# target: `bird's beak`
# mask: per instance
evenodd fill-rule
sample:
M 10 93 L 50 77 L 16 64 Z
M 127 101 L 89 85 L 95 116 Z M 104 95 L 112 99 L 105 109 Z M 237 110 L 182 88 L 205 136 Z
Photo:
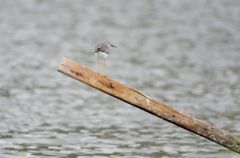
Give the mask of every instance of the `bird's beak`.
M 111 46 L 111 47 L 115 47 L 116 49 L 116 46 L 112 45 Z

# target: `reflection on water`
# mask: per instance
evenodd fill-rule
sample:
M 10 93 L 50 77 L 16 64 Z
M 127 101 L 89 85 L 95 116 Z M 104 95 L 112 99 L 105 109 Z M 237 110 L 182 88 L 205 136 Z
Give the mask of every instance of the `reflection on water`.
M 204 157 L 238 157 L 234 153 L 220 146 L 194 135 L 166 122 L 90 88 L 56 72 L 56 68 L 62 56 L 67 56 L 91 68 L 96 70 L 96 59 L 91 52 L 94 45 L 103 39 L 107 39 L 117 44 L 118 48 L 111 55 L 108 61 L 110 76 L 176 108 L 208 121 L 239 136 L 240 126 L 240 110 L 239 106 L 240 86 L 240 23 L 239 19 L 240 11 L 240 3 L 235 0 L 226 1 L 222 0 L 180 1 L 173 0 L 129 1 L 125 0 L 119 1 L 76 1 L 67 1 L 27 0 L 25 1 L 2 1 L 0 7 L 0 61 L 1 65 L 0 74 L 1 78 L 0 87 L 0 153 L 1 157 L 112 157 L 199 157 L 200 153 Z

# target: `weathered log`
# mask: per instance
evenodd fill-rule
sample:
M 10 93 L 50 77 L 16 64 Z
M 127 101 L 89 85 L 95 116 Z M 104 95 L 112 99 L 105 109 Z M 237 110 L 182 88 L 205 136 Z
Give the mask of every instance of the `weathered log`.
M 193 116 L 179 111 L 159 102 L 152 99 L 139 92 L 120 83 L 107 77 L 93 71 L 71 60 L 64 58 L 59 66 L 58 71 L 84 83 L 101 91 L 121 100 L 141 109 L 176 125 L 208 139 L 209 140 L 217 143 L 238 153 L 240 153 L 240 140 L 236 137 L 223 130 L 219 129 L 215 127 L 211 124 L 193 117 Z

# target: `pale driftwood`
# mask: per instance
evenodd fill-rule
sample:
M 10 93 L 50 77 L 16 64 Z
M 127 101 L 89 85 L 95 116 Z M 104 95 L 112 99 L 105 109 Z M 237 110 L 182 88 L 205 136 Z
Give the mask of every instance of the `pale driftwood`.
M 239 138 L 233 136 L 227 132 L 219 129 L 208 123 L 204 121 L 197 119 L 190 115 L 176 110 L 166 105 L 147 97 L 141 93 L 118 82 L 100 74 L 93 71 L 71 60 L 64 58 L 59 66 L 58 71 L 84 83 L 101 91 L 121 100 L 152 114 L 161 118 L 176 125 L 192 132 L 210 140 L 217 143 L 238 153 L 240 153 L 240 142 Z

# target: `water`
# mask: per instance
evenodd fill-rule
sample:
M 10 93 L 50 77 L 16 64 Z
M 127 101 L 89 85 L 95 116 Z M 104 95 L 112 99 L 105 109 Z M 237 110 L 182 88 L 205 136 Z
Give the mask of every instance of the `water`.
M 84 1 L 74 0 L 70 1 L 60 0 L 49 1 L 45 0 L 0 0 L 0 7 L 0 96 L 0 158 L 27 157 L 152 157 L 170 158 L 175 157 L 239 157 L 235 153 L 218 145 L 175 126 L 169 123 L 84 85 L 57 72 L 56 70 L 61 58 L 66 56 L 97 71 L 95 56 L 91 52 L 98 41 L 108 39 L 118 46 L 108 60 L 108 73 L 111 78 L 116 79 L 152 97 L 173 107 L 215 124 L 218 127 L 229 131 L 235 135 L 240 137 L 240 25 L 240 1 L 234 0 L 187 0 L 183 1 L 173 0 L 142 0 L 128 1 L 92 0 Z

